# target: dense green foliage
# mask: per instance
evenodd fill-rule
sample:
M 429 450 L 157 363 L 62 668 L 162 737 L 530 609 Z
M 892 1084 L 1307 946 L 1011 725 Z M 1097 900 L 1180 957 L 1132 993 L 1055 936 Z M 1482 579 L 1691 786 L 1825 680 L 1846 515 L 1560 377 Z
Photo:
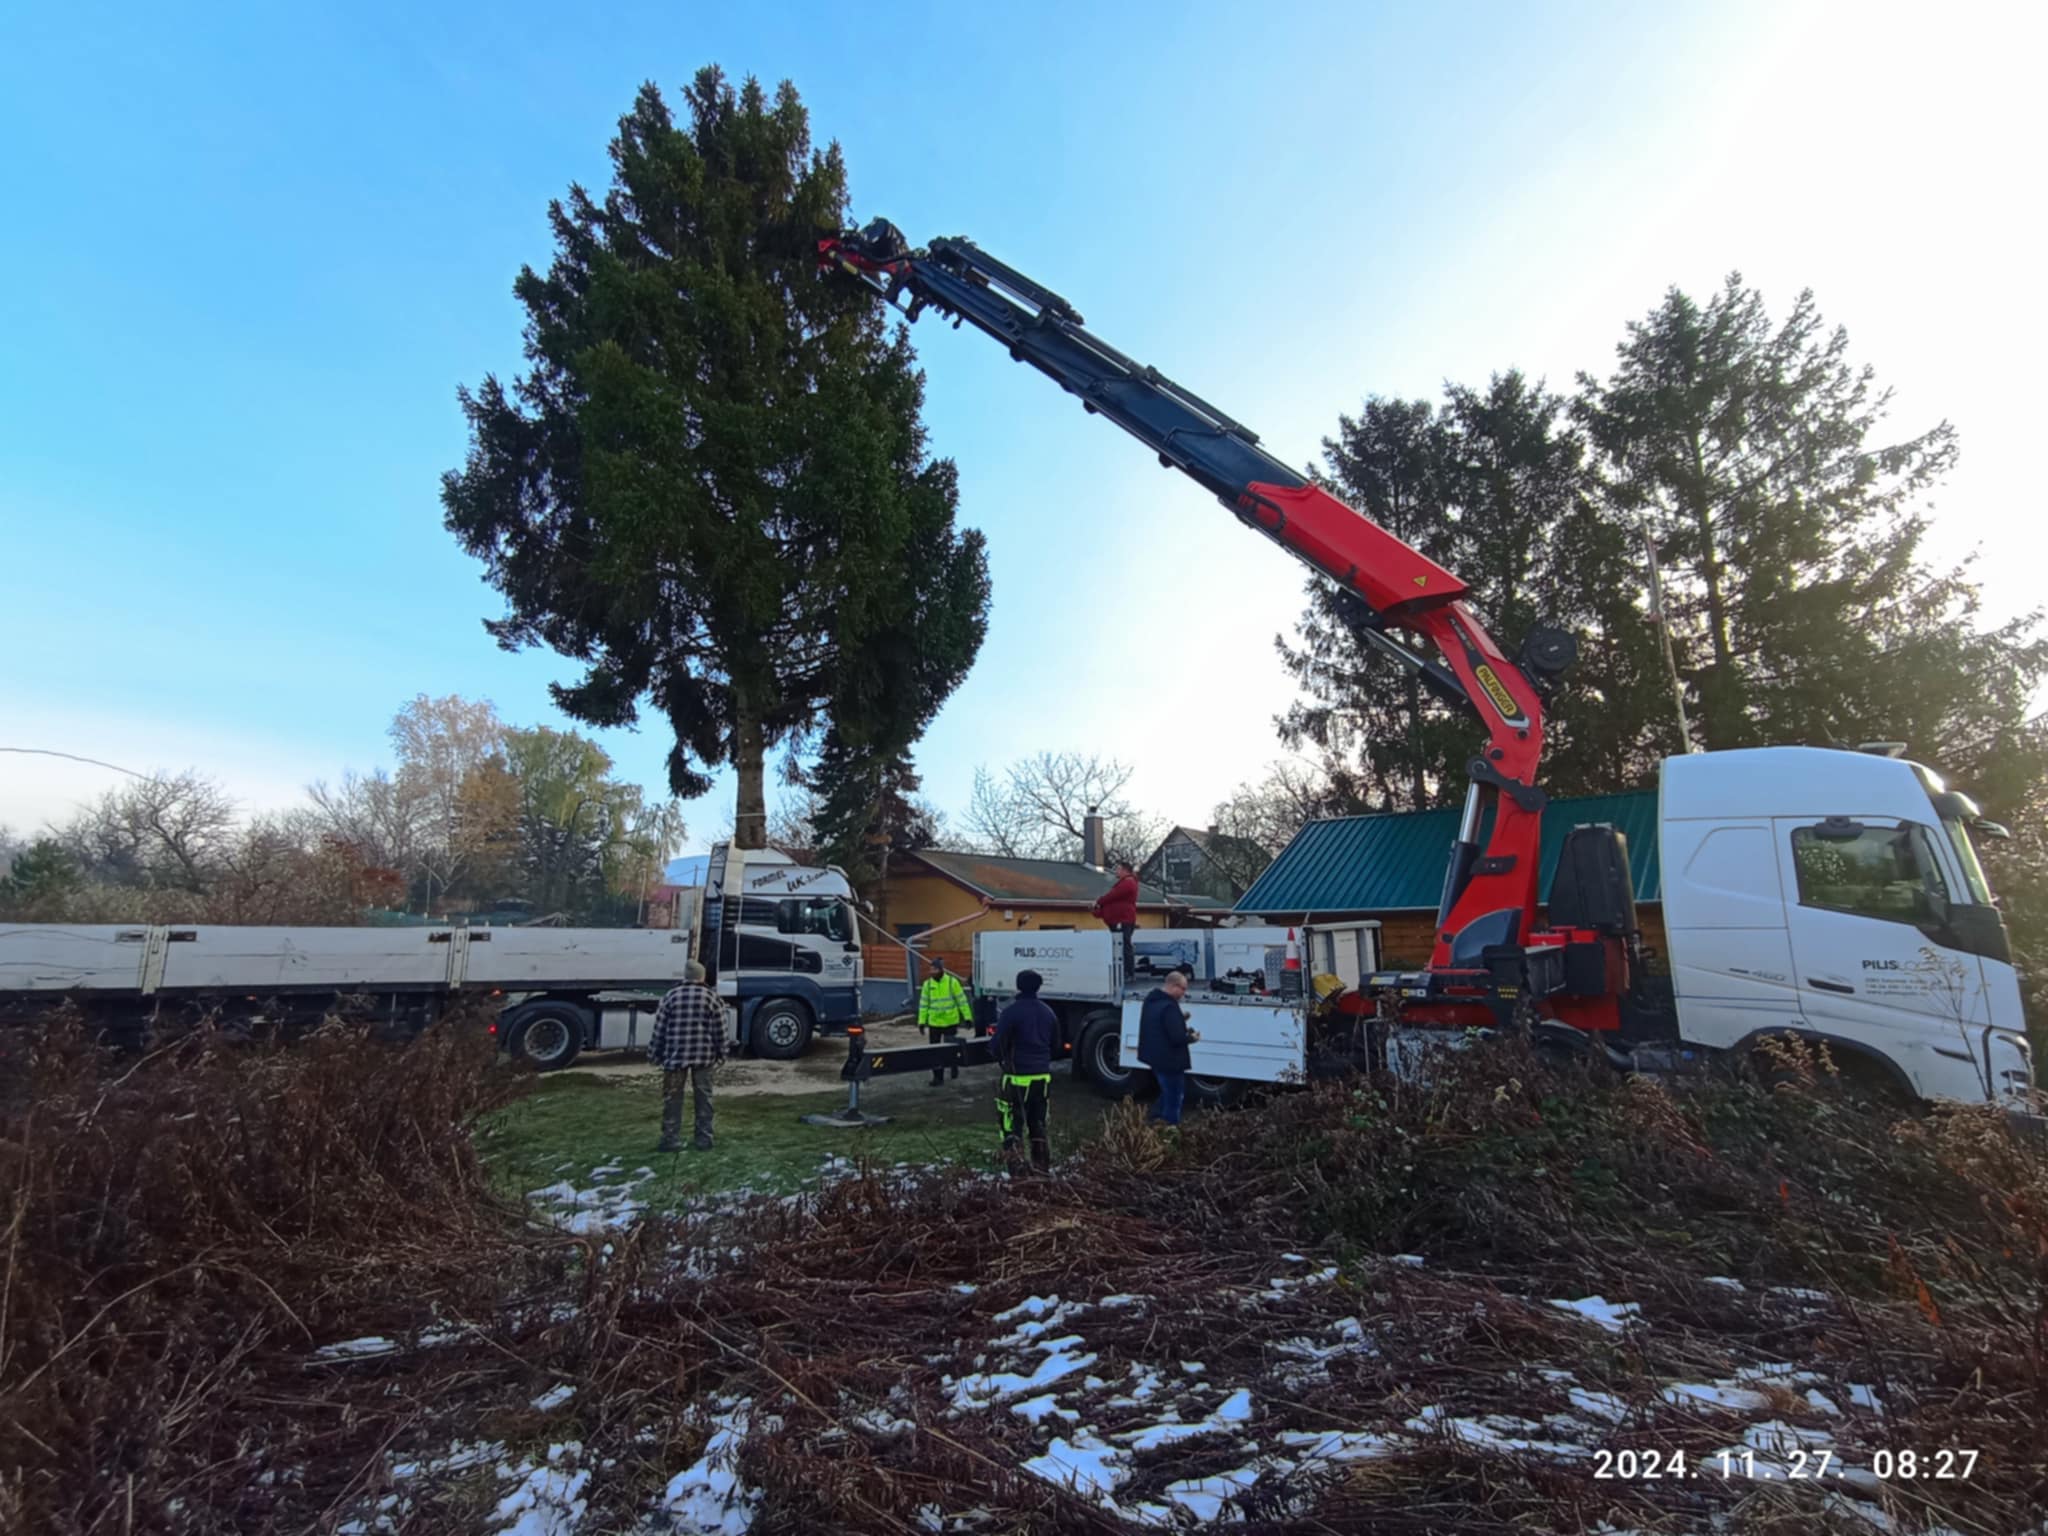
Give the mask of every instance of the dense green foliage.
M 1653 784 L 1657 762 L 1682 744 L 1657 621 L 1667 626 L 1693 749 L 1897 740 L 2016 829 L 2015 844 L 1986 852 L 2038 995 L 2048 963 L 2048 740 L 2029 708 L 2048 673 L 2048 645 L 2037 614 L 1986 624 L 1966 560 L 1939 551 L 1927 522 L 1932 495 L 1957 458 L 1957 435 L 1948 422 L 1900 439 L 1884 430 L 1890 394 L 1850 358 L 1846 332 L 1826 327 L 1807 292 L 1774 324 L 1761 295 L 1734 276 L 1704 304 L 1675 289 L 1625 333 L 1610 378 L 1581 375 L 1569 400 L 1509 372 L 1480 391 L 1449 385 L 1442 404 L 1372 398 L 1325 443 L 1324 481 L 1334 492 L 1459 575 L 1509 653 L 1536 621 L 1575 629 L 1584 649 L 1551 710 L 1544 781 L 1555 794 L 1603 793 Z M 1312 581 L 1296 644 L 1278 643 L 1305 696 L 1279 721 L 1289 743 L 1319 752 L 1330 777 L 1376 808 L 1418 808 L 1457 800 L 1474 731 L 1371 649 L 1321 581 Z M 1652 606 L 1648 540 L 1662 567 L 1662 612 Z
M 444 477 L 445 520 L 506 598 L 507 614 L 488 626 L 506 647 L 545 644 L 585 665 L 583 677 L 554 694 L 571 716 L 597 725 L 629 724 L 649 699 L 675 733 L 668 780 L 679 796 L 706 792 L 709 767 L 731 762 L 740 775 L 734 834 L 743 846 L 763 846 L 765 751 L 829 721 L 851 745 L 889 753 L 911 743 L 971 666 L 984 632 L 989 589 L 982 536 L 954 527 L 957 487 L 953 463 L 928 457 L 920 414 L 923 386 L 904 328 L 890 330 L 866 294 L 818 278 L 815 243 L 847 222 L 846 171 L 837 146 L 813 150 L 807 111 L 787 82 L 771 97 L 751 78 L 736 89 L 710 67 L 685 92 L 688 125 L 678 125 L 657 87 L 645 85 L 612 144 L 613 186 L 600 202 L 578 185 L 549 209 L 557 250 L 546 274 L 523 268 L 514 289 L 526 313 L 527 373 L 508 387 L 492 376 L 461 396 L 473 436 L 467 464 Z
M 1898 442 L 1880 434 L 1890 395 L 1849 359 L 1846 332 L 1825 330 L 1809 293 L 1774 327 L 1760 295 L 1733 277 L 1705 306 L 1676 290 L 1626 333 L 1610 380 L 1581 376 L 1570 400 L 1506 373 L 1483 392 L 1449 385 L 1443 405 L 1372 399 L 1325 444 L 1325 482 L 1353 505 L 1458 574 L 1510 653 L 1533 622 L 1558 623 L 1579 632 L 1585 649 L 1552 713 L 1547 782 L 1559 794 L 1611 791 L 1648 782 L 1658 760 L 1681 744 L 1650 605 L 1644 534 L 1655 536 L 1663 569 L 1664 604 L 1695 748 L 1715 749 L 1764 743 L 1905 740 L 1916 758 L 1942 765 L 1992 803 L 2019 804 L 2048 769 L 2037 751 L 2023 751 L 2029 700 L 2048 671 L 2048 644 L 2034 615 L 1987 628 L 1965 566 L 1929 553 L 1927 499 L 1956 459 L 1955 431 L 1946 423 Z M 1360 641 L 1320 583 L 1313 583 L 1298 646 L 1280 645 L 1307 696 L 1282 721 L 1283 732 L 1360 771 L 1377 803 L 1400 808 L 1456 799 L 1472 732 Z

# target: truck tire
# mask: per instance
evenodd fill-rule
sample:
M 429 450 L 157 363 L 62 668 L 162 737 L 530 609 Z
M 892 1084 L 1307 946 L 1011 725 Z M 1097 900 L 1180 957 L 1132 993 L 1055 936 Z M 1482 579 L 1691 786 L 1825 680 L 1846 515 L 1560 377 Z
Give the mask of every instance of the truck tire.
M 795 1060 L 803 1055 L 811 1043 L 814 1023 L 810 1008 L 800 1000 L 791 998 L 772 998 L 761 1002 L 754 1015 L 750 1027 L 750 1047 L 756 1056 L 772 1060 Z
M 1084 1021 L 1076 1049 L 1074 1071 L 1085 1077 L 1104 1098 L 1119 1099 L 1129 1097 L 1150 1085 L 1150 1074 L 1141 1067 L 1123 1064 L 1120 1051 L 1121 1015 L 1113 1010 L 1097 1010 Z
M 541 1071 L 559 1070 L 575 1060 L 585 1043 L 585 1020 L 581 1010 L 570 1004 L 558 1002 L 537 1002 L 520 1006 L 507 1021 L 507 1049 L 516 1060 L 528 1062 Z
M 1211 1077 L 1191 1072 L 1186 1075 L 1185 1101 L 1188 1105 L 1215 1108 L 1238 1103 L 1243 1096 L 1245 1085 L 1233 1079 Z

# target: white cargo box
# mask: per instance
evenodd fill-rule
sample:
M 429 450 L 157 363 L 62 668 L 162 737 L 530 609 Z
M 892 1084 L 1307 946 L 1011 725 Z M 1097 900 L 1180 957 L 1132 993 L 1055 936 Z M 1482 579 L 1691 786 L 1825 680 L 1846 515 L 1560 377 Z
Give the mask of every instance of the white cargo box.
M 1115 936 L 1106 930 L 1084 931 L 981 932 L 974 935 L 974 988 L 984 995 L 1003 997 L 1015 995 L 1018 972 L 1034 970 L 1043 978 L 1041 993 L 1045 997 L 1113 1000 L 1118 994 L 1116 979 Z
M 1298 1083 L 1306 1080 L 1305 1012 L 1302 1007 L 1249 998 L 1189 1000 L 1182 1005 L 1190 1026 L 1201 1038 L 1190 1047 L 1191 1073 L 1202 1076 L 1265 1083 Z M 1138 1064 L 1138 1033 L 1144 1000 L 1131 997 L 1123 1005 L 1120 1051 L 1123 1063 Z

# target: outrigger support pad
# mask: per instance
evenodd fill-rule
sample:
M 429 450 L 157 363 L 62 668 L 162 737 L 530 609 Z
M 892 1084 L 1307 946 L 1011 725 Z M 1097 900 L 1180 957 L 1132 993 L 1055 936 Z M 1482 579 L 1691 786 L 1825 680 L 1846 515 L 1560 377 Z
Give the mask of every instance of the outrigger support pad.
M 855 1024 L 848 1029 L 849 1053 L 841 1071 L 842 1080 L 848 1084 L 848 1101 L 842 1110 L 828 1114 L 809 1114 L 800 1117 L 801 1123 L 819 1127 L 841 1129 L 857 1129 L 889 1123 L 891 1117 L 871 1115 L 863 1111 L 860 1104 L 861 1085 L 871 1074 L 871 1067 L 865 1053 L 864 1029 Z

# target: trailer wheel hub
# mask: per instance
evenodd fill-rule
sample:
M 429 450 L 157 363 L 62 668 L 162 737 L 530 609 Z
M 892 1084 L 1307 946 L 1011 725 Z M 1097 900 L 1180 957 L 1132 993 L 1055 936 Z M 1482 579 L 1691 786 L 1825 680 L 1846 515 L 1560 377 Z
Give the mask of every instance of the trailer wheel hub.
M 524 1032 L 522 1046 L 524 1054 L 537 1063 L 546 1064 L 559 1058 L 568 1049 L 569 1037 L 567 1024 L 557 1017 L 543 1016 L 530 1021 Z

